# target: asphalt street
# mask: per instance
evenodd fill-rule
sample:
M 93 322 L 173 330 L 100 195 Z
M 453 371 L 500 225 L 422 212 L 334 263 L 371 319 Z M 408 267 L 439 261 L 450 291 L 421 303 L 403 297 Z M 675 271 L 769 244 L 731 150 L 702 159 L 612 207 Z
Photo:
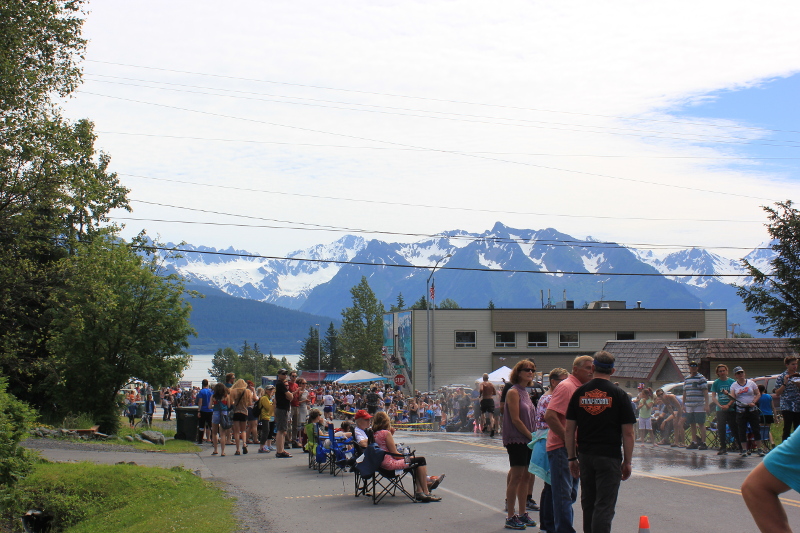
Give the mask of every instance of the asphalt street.
M 251 445 L 249 455 L 233 456 L 233 447 L 226 449 L 226 457 L 212 456 L 209 444 L 198 454 L 135 453 L 81 450 L 43 449 L 42 454 L 54 460 L 111 463 L 133 461 L 140 465 L 183 466 L 205 478 L 226 484 L 241 501 L 240 512 L 248 516 L 249 531 L 305 533 L 309 531 L 346 532 L 375 529 L 385 532 L 499 531 L 503 529 L 505 481 L 508 465 L 506 453 L 499 439 L 480 435 L 444 433 L 413 433 L 398 431 L 395 439 L 408 445 L 427 460 L 430 474 L 446 473 L 446 480 L 436 492 L 443 500 L 436 503 L 413 503 L 402 497 L 387 498 L 376 506 L 364 497 L 354 498 L 352 473 L 334 477 L 307 469 L 307 457 L 297 449 L 291 459 L 278 459 L 272 454 L 257 454 Z M 735 455 L 719 457 L 714 450 L 703 451 L 656 447 L 636 443 L 632 478 L 622 483 L 613 531 L 638 532 L 639 516 L 647 514 L 653 533 L 679 531 L 730 532 L 732 527 L 740 531 L 757 531 L 742 499 L 738 489 L 749 472 L 762 459 L 755 457 L 741 458 Z M 790 491 L 783 499 L 793 529 L 800 532 L 800 495 Z M 580 502 L 575 505 L 575 528 L 581 532 Z M 542 483 L 537 479 L 533 497 L 538 501 Z M 27 441 L 26 446 L 36 448 L 36 441 Z

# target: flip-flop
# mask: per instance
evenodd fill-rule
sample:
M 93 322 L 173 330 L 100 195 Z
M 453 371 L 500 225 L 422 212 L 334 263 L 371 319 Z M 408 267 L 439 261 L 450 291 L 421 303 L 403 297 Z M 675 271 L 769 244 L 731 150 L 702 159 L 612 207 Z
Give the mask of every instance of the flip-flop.
M 218 455 L 218 452 L 214 451 L 211 455 Z
M 428 490 L 431 491 L 437 488 L 441 483 L 445 477 L 445 474 L 441 474 L 431 485 Z
M 223 453 L 219 455 L 222 457 L 227 456 L 225 455 L 227 454 Z
M 287 452 L 284 451 L 283 453 L 278 453 L 277 452 L 276 457 L 281 458 L 290 458 L 293 456 Z

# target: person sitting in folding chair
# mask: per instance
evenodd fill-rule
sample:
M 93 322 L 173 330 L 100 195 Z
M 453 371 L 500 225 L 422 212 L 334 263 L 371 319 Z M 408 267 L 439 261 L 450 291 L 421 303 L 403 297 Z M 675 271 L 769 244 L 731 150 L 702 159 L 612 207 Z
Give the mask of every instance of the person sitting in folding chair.
M 374 416 L 372 427 L 374 434 L 375 442 L 383 451 L 387 452 L 381 464 L 382 468 L 386 470 L 413 470 L 417 492 L 415 494 L 417 501 L 426 502 L 437 502 L 442 498 L 432 495 L 430 491 L 438 487 L 445 475 L 441 475 L 434 481 L 428 482 L 426 461 L 424 457 L 403 457 L 397 450 L 393 436 L 394 430 L 391 425 L 391 421 L 385 412 L 379 411 Z

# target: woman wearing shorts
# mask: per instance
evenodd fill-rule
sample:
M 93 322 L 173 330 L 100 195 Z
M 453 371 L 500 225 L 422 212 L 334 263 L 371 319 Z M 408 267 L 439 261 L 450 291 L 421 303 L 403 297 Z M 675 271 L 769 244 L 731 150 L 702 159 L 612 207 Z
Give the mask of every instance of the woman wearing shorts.
M 533 380 L 535 373 L 535 364 L 527 359 L 517 362 L 510 374 L 510 381 L 513 385 L 507 393 L 504 407 L 502 439 L 508 453 L 510 468 L 507 479 L 506 499 L 507 503 L 507 515 L 505 528 L 523 530 L 527 527 L 535 527 L 537 523 L 530 518 L 526 510 L 526 504 L 529 480 L 528 471 L 532 451 L 527 445 L 531 440 L 535 422 L 534 407 L 526 388 Z M 517 504 L 521 513 L 515 514 Z

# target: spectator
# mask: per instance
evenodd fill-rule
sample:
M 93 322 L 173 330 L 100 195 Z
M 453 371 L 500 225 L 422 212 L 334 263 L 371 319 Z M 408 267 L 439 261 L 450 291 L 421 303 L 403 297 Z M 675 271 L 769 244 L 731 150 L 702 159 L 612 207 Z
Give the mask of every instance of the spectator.
M 291 371 L 289 374 L 289 378 L 286 384 L 288 390 L 293 396 L 290 402 L 290 425 L 288 433 L 292 448 L 300 448 L 301 446 L 297 440 L 297 436 L 302 429 L 302 425 L 305 423 L 305 419 L 301 419 L 299 414 L 300 396 L 298 393 L 299 385 L 297 382 L 297 372 Z
M 782 437 L 782 441 L 787 440 L 789 436 L 800 424 L 800 381 L 800 373 L 798 373 L 798 356 L 787 356 L 784 360 L 786 370 L 776 379 L 776 387 L 773 392 L 780 397 L 780 408 L 784 423 Z
M 560 382 L 564 381 L 569 374 L 566 369 L 560 368 L 552 369 L 549 375 L 549 389 L 538 401 L 535 413 L 535 422 L 536 438 L 541 434 L 541 440 L 536 440 L 535 446 L 544 448 L 543 459 L 546 459 L 546 440 L 549 429 L 544 418 L 546 411 L 552 397 L 553 392 Z M 550 482 L 549 462 L 543 462 L 540 466 L 543 472 L 537 472 L 543 480 L 544 486 L 540 496 L 541 507 L 539 513 L 541 531 L 555 531 L 555 527 L 553 515 L 552 490 Z
M 766 393 L 766 389 L 764 385 L 758 385 L 759 392 L 761 393 L 758 403 L 758 407 L 761 413 L 760 417 L 761 433 L 761 440 L 765 447 L 767 446 L 767 442 L 769 442 L 769 449 L 774 448 L 774 440 L 771 433 L 771 427 L 774 422 L 774 417 L 772 401 L 773 401 L 772 396 Z
M 393 437 L 394 430 L 387 414 L 381 410 L 374 416 L 372 428 L 374 433 L 374 440 L 383 451 L 387 452 L 380 466 L 387 470 L 412 470 L 416 481 L 415 486 L 419 492 L 415 492 L 415 498 L 421 502 L 435 502 L 442 501 L 440 497 L 433 495 L 430 491 L 436 488 L 444 477 L 444 474 L 440 475 L 436 481 L 430 483 L 428 479 L 426 461 L 424 457 L 410 457 L 400 458 Z
M 275 385 L 268 385 L 261 396 L 258 401 L 261 407 L 259 415 L 258 427 L 259 431 L 259 453 L 268 453 L 276 449 L 271 446 L 272 442 L 272 428 L 271 419 L 274 415 L 274 406 L 272 400 L 275 393 Z
M 683 401 L 686 418 L 689 423 L 692 437 L 692 443 L 686 448 L 689 449 L 707 450 L 705 421 L 708 410 L 707 378 L 698 372 L 698 365 L 697 361 L 691 360 L 689 363 L 689 376 L 685 379 L 684 384 Z M 697 438 L 698 432 L 699 428 L 699 439 Z
M 235 455 L 248 454 L 246 443 L 247 421 L 247 408 L 253 404 L 252 394 L 248 388 L 245 380 L 239 378 L 231 388 L 229 392 L 229 401 L 228 405 L 231 406 L 232 413 L 234 441 L 236 449 Z M 240 445 L 242 449 L 240 452 Z
M 254 444 L 259 443 L 258 426 L 258 418 L 254 412 L 254 405 L 258 403 L 260 397 L 255 388 L 255 384 L 251 380 L 246 380 L 247 387 L 251 395 L 252 403 L 248 406 L 247 411 L 246 434 L 246 444 Z
M 213 450 L 212 455 L 218 455 L 218 446 L 222 447 L 220 456 L 225 456 L 225 445 L 228 438 L 228 430 L 221 427 L 221 422 L 222 412 L 228 412 L 228 388 L 222 383 L 217 383 L 214 388 L 214 392 L 211 399 L 212 415 L 212 440 Z
M 366 395 L 366 404 L 368 413 L 372 415 L 376 414 L 379 404 L 380 398 L 377 393 L 377 387 L 373 386 L 370 391 Z
M 610 352 L 600 351 L 595 354 L 593 365 L 594 378 L 577 389 L 570 400 L 566 416 L 565 442 L 572 475 L 580 477 L 584 532 L 597 533 L 610 533 L 621 480 L 626 480 L 631 476 L 634 441 L 633 426 L 636 420 L 628 395 L 620 388 L 609 381 L 614 372 L 615 358 Z
M 276 457 L 281 458 L 291 458 L 292 456 L 284 449 L 286 435 L 288 428 L 288 422 L 290 403 L 293 396 L 291 392 L 289 392 L 285 381 L 288 373 L 287 369 L 280 369 L 277 375 L 275 399 L 275 417 L 276 439 Z
M 555 389 L 545 414 L 545 420 L 550 429 L 547 439 L 547 453 L 550 464 L 553 510 L 555 529 L 556 533 L 575 533 L 573 525 L 573 505 L 577 498 L 578 478 L 573 477 L 570 471 L 568 457 L 565 445 L 566 412 L 570 399 L 577 388 L 591 380 L 593 376 L 593 356 L 579 356 L 573 362 L 572 373 Z
M 657 398 L 661 398 L 663 405 L 663 410 L 666 416 L 662 425 L 662 429 L 661 434 L 663 438 L 660 444 L 664 445 L 669 444 L 669 433 L 664 431 L 663 424 L 671 423 L 673 430 L 673 442 L 670 447 L 684 447 L 685 440 L 683 414 L 683 406 L 676 396 L 670 393 L 665 393 L 662 388 L 656 391 Z
M 641 437 L 642 443 L 651 442 L 655 445 L 655 439 L 652 426 L 652 410 L 654 403 L 652 389 L 648 388 L 643 388 L 634 402 L 638 408 L 639 412 L 638 423 L 638 427 Z
M 730 408 L 734 406 L 730 394 L 730 386 L 736 381 L 728 376 L 728 367 L 723 364 L 719 364 L 716 368 L 717 379 L 713 383 L 711 388 L 712 402 L 716 407 L 716 418 L 717 432 L 720 448 L 717 455 L 727 455 L 727 435 L 729 427 L 732 435 L 736 435 L 735 420 L 735 411 Z
M 198 415 L 198 428 L 197 443 L 202 444 L 204 440 L 209 442 L 211 435 L 212 416 L 213 412 L 211 405 L 211 399 L 213 392 L 209 387 L 209 383 L 207 379 L 202 379 L 202 387 L 196 398 L 196 402 L 199 408 Z
M 741 456 L 746 456 L 750 455 L 747 444 L 747 424 L 756 437 L 755 445 L 758 450 L 758 455 L 762 457 L 765 455 L 765 451 L 760 448 L 761 440 L 759 421 L 759 413 L 757 405 L 760 393 L 754 381 L 746 379 L 744 369 L 738 366 L 734 368 L 735 383 L 731 385 L 730 393 L 735 402 L 736 408 L 736 421 L 738 429 L 739 440 L 742 447 Z

